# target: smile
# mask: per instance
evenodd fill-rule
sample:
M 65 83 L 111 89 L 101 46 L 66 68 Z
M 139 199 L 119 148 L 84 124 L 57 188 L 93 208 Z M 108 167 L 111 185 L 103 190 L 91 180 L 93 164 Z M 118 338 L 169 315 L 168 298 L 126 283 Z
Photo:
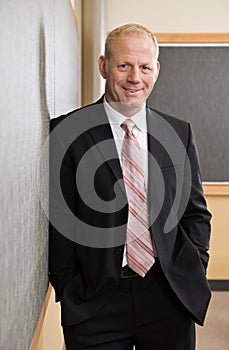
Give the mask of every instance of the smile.
M 138 90 L 132 89 L 131 89 L 123 87 L 123 89 L 131 93 L 135 93 L 141 91 L 141 89 L 136 89 Z

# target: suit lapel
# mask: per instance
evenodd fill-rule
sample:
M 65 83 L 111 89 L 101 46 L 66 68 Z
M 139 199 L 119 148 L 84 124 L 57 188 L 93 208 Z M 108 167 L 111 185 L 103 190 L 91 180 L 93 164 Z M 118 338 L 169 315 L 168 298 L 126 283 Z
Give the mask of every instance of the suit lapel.
M 91 120 L 91 128 L 87 131 L 96 146 L 99 152 L 106 162 L 107 165 L 117 180 L 122 179 L 122 172 L 118 155 L 113 135 L 106 113 L 103 104 L 100 99 L 95 105 L 96 111 L 90 120 Z M 96 117 L 96 123 L 94 122 Z M 111 160 L 113 161 L 108 161 Z
M 148 150 L 150 154 L 154 157 L 160 167 L 161 167 L 163 160 L 164 154 L 164 150 L 161 146 L 160 144 L 165 136 L 164 132 L 164 128 L 161 122 L 161 118 L 157 113 L 152 110 L 148 108 L 147 107 L 147 112 L 146 116 L 147 120 L 148 140 Z
M 147 113 L 146 115 L 147 119 L 148 141 L 148 196 L 149 216 L 150 222 L 153 223 L 157 217 L 160 212 L 164 198 L 164 184 L 163 177 L 161 173 L 161 168 L 163 163 L 164 155 L 163 139 L 165 135 L 161 121 L 161 117 L 155 112 L 151 109 L 147 108 Z

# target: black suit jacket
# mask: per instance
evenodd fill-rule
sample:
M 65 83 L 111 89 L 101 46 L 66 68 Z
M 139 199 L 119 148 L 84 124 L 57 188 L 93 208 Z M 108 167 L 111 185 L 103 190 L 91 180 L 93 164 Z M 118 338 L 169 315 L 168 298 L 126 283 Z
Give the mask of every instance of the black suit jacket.
M 122 181 L 122 173 L 111 129 L 101 100 L 96 103 L 51 120 L 50 163 L 50 231 L 49 276 L 56 293 L 56 301 L 62 300 L 62 322 L 64 326 L 78 323 L 91 317 L 110 297 L 112 303 L 112 293 L 119 280 L 125 240 L 125 233 L 128 214 L 128 208 L 125 190 Z M 148 184 L 148 200 L 152 236 L 163 271 L 170 285 L 178 297 L 191 314 L 195 322 L 203 324 L 210 297 L 210 291 L 205 275 L 208 262 L 208 254 L 211 216 L 207 209 L 202 189 L 200 171 L 196 148 L 191 128 L 188 123 L 154 110 L 147 108 L 148 148 L 149 155 Z

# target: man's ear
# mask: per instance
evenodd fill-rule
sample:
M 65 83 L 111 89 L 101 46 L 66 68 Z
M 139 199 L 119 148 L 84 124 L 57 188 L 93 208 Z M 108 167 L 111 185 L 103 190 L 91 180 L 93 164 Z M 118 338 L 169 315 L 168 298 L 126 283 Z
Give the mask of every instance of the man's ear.
M 157 80 L 159 75 L 160 69 L 160 64 L 158 60 L 156 63 L 157 67 L 156 80 Z
M 102 77 L 105 79 L 107 78 L 106 68 L 105 57 L 102 55 L 101 55 L 98 60 L 99 71 Z

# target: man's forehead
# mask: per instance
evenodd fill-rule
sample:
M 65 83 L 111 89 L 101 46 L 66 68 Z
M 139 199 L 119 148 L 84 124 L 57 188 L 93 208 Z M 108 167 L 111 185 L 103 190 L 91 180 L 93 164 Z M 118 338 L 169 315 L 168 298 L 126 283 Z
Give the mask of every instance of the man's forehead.
M 153 40 L 150 38 L 145 36 L 146 39 L 148 39 L 147 42 L 143 40 L 138 41 L 137 39 L 140 38 L 141 40 L 142 35 L 131 36 L 123 35 L 122 37 L 120 36 L 113 42 L 111 46 L 110 53 L 114 58 L 118 57 L 122 57 L 125 59 L 130 59 L 136 57 L 144 59 L 149 60 L 153 59 L 155 56 L 155 46 Z M 133 39 L 135 40 L 130 40 Z
M 112 43 L 116 43 L 122 41 L 127 41 L 127 43 L 129 39 L 143 39 L 152 41 L 152 44 L 154 44 L 152 37 L 146 33 L 140 32 L 132 32 L 128 33 L 121 33 L 114 38 Z

